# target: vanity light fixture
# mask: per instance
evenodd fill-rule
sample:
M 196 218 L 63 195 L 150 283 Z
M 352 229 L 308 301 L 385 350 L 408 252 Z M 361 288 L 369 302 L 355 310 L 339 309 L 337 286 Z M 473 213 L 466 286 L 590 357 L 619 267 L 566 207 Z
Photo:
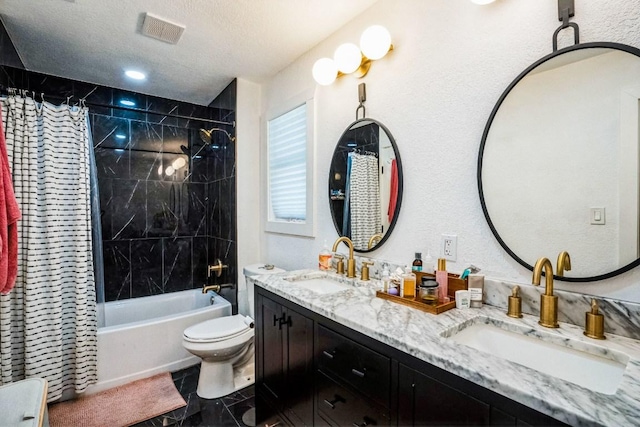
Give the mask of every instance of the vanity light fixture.
M 365 30 L 361 35 L 359 47 L 352 43 L 345 43 L 339 46 L 334 53 L 334 58 L 322 58 L 316 61 L 313 67 L 312 72 L 315 81 L 321 85 L 330 85 L 336 78 L 346 74 L 353 74 L 359 78 L 364 77 L 367 73 L 373 60 L 382 59 L 393 47 L 388 30 L 380 25 L 373 25 Z

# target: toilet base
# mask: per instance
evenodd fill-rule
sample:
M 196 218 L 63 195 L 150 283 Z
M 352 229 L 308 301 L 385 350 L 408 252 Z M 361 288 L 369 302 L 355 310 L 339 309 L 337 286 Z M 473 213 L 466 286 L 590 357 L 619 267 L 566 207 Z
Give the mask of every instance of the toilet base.
M 253 360 L 234 368 L 231 363 L 217 363 L 207 362 L 203 360 L 201 364 L 197 388 L 196 392 L 199 397 L 207 399 L 213 399 L 225 396 L 251 385 L 255 383 L 255 365 Z

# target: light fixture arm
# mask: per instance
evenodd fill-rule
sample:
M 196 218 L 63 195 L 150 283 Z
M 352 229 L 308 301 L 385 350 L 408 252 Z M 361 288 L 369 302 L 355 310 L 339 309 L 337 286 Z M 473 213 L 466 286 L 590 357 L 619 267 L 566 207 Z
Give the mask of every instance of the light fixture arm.
M 558 50 L 558 43 L 557 38 L 560 31 L 571 26 L 574 30 L 574 44 L 579 44 L 579 28 L 577 24 L 573 22 L 569 22 L 569 19 L 575 15 L 575 9 L 574 0 L 558 0 L 558 18 L 562 23 L 554 32 L 552 41 L 553 43 L 553 50 L 554 52 Z
M 362 118 L 364 119 L 366 115 L 366 109 L 364 105 L 364 103 L 366 100 L 366 84 L 361 82 L 358 86 L 358 97 L 359 105 L 356 110 L 356 120 L 360 119 L 359 118 L 359 110 L 362 109 Z

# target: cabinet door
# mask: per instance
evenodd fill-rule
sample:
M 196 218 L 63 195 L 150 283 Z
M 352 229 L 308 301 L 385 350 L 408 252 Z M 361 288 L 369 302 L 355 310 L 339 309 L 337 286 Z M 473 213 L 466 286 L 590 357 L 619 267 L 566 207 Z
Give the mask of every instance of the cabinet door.
M 259 359 L 261 376 L 261 387 L 274 399 L 278 401 L 285 398 L 286 384 L 285 335 L 283 331 L 283 326 L 281 321 L 283 314 L 282 306 L 271 300 L 260 296 L 259 310 L 261 330 L 259 331 L 260 337 Z
M 489 405 L 413 369 L 400 364 L 399 373 L 399 397 L 398 408 L 399 420 L 398 425 L 409 426 L 456 425 L 488 425 L 490 420 L 490 409 Z
M 297 418 L 295 425 L 313 425 L 313 321 L 288 307 L 285 311 L 287 327 L 287 378 L 286 382 L 287 394 L 286 404 L 291 413 L 287 415 L 293 420 Z

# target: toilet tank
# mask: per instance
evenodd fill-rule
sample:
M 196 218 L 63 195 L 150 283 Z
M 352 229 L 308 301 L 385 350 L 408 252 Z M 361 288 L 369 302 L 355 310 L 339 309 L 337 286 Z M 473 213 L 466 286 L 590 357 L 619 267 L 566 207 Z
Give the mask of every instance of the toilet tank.
M 272 274 L 276 274 L 285 272 L 286 270 L 277 267 L 269 268 L 269 265 L 262 263 L 245 266 L 243 269 L 243 273 L 245 277 L 248 306 L 245 310 L 251 318 L 254 318 L 254 287 L 253 283 L 246 280 L 247 276 L 248 277 L 259 275 Z M 239 311 L 242 313 L 242 310 Z

